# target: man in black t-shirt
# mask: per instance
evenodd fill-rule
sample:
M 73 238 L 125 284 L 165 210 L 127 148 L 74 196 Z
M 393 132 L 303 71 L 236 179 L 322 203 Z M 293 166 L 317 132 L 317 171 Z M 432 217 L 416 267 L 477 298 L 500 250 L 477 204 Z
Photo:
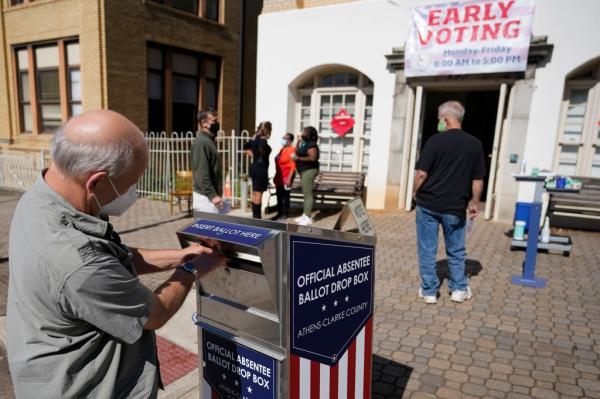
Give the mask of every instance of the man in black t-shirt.
M 428 140 L 417 163 L 413 191 L 413 196 L 416 200 L 416 220 L 419 264 L 421 280 L 419 295 L 426 303 L 436 303 L 440 283 L 436 271 L 436 259 L 439 225 L 442 225 L 450 274 L 449 283 L 452 301 L 461 302 L 471 298 L 471 293 L 465 273 L 465 230 L 466 218 L 473 219 L 478 215 L 478 208 L 483 188 L 483 179 L 486 173 L 482 145 L 479 139 L 461 130 L 461 124 L 465 111 L 462 105 L 456 101 L 442 103 L 438 109 L 438 133 Z

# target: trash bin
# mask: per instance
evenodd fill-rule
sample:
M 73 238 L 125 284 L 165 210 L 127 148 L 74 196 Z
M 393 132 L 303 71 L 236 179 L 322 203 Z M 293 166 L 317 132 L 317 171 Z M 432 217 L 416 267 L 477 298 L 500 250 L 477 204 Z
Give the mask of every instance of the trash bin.
M 216 397 L 225 399 L 262 398 L 300 398 L 311 392 L 321 392 L 320 398 L 343 392 L 349 398 L 370 397 L 375 247 L 375 238 L 351 233 L 222 215 L 195 213 L 196 221 L 177 232 L 181 244 L 185 246 L 192 242 L 201 242 L 216 249 L 228 257 L 228 265 L 196 282 L 197 298 L 197 312 L 193 318 L 199 329 L 199 355 L 201 375 L 201 399 Z

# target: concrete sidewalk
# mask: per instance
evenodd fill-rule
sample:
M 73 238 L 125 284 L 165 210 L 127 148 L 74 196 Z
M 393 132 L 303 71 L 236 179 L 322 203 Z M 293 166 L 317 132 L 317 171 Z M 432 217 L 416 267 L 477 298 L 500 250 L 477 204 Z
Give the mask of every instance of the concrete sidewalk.
M 509 251 L 508 226 L 478 220 L 467 241 L 467 271 L 475 298 L 462 304 L 452 303 L 447 294 L 448 273 L 443 244 L 439 247 L 439 275 L 443 281 L 437 305 L 426 305 L 417 299 L 418 267 L 413 213 L 393 212 L 373 212 L 372 216 L 377 232 L 375 318 L 372 398 L 600 398 L 600 297 L 597 293 L 600 282 L 600 233 L 568 231 L 573 241 L 573 252 L 570 257 L 542 254 L 538 257 L 537 275 L 548 278 L 548 287 L 543 290 L 510 285 L 510 275 L 520 273 L 524 253 Z M 150 248 L 178 247 L 174 232 L 192 221 L 183 215 L 169 215 L 167 204 L 142 199 L 123 217 L 113 221 L 126 244 Z M 196 352 L 196 328 L 190 320 L 196 306 L 191 296 L 177 315 L 157 334 L 187 351 Z M 161 398 L 197 398 L 198 374 L 196 370 L 168 386 Z M 166 279 L 170 272 L 141 277 L 144 284 L 153 289 Z M 332 226 L 333 216 L 318 223 Z M 0 262 L 0 271 L 8 264 Z M 0 221 L 6 227 L 8 219 Z

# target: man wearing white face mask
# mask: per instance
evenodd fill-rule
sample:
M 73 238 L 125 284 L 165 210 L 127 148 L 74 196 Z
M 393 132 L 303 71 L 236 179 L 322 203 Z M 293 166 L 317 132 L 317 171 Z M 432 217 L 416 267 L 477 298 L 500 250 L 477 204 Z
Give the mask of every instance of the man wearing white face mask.
M 52 144 L 53 163 L 48 170 L 41 173 L 34 185 L 20 200 L 11 225 L 9 246 L 10 272 L 7 320 L 8 360 L 17 397 L 77 398 L 156 397 L 160 383 L 154 331 L 166 323 L 181 306 L 195 279 L 222 265 L 225 260 L 212 254 L 212 250 L 196 245 L 180 250 L 145 250 L 125 246 L 110 224 L 99 216 L 120 215 L 136 201 L 135 185 L 147 166 L 148 152 L 143 135 L 135 125 L 118 113 L 104 110 L 87 112 L 73 118 L 55 134 Z M 170 278 L 153 293 L 141 284 L 136 275 L 174 269 Z
M 99 209 L 100 209 L 99 214 L 103 216 L 107 216 L 111 215 L 118 216 L 122 215 L 126 210 L 134 204 L 137 198 L 136 184 L 132 184 L 122 196 L 116 188 L 109 175 L 108 180 L 113 189 L 117 196 L 114 200 L 105 206 L 101 206 L 95 195 L 93 197 Z

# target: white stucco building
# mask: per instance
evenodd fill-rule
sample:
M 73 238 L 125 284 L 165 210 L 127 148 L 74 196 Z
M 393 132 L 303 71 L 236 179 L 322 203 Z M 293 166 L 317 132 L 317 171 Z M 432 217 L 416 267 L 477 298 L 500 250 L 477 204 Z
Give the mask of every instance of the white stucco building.
M 519 170 L 521 160 L 525 159 L 528 166 L 571 175 L 600 177 L 600 28 L 600 0 L 536 0 L 527 72 L 521 72 L 406 78 L 404 74 L 404 48 L 409 32 L 412 6 L 436 3 L 441 1 L 365 0 L 310 7 L 294 2 L 288 7 L 272 7 L 265 0 L 265 12 L 259 18 L 256 121 L 271 120 L 274 127 L 273 147 L 278 146 L 279 132 L 299 133 L 302 126 L 313 125 L 321 132 L 321 169 L 363 171 L 367 173 L 368 194 L 367 207 L 373 209 L 404 209 L 410 189 L 415 160 L 423 143 L 435 131 L 437 107 L 443 101 L 456 98 L 466 106 L 464 128 L 481 138 L 489 162 L 486 186 L 486 215 L 497 220 L 512 220 L 515 201 L 531 199 L 529 189 L 514 182 L 510 174 Z M 329 120 L 341 108 L 346 108 L 354 117 L 356 124 L 351 132 L 342 138 L 331 132 Z

